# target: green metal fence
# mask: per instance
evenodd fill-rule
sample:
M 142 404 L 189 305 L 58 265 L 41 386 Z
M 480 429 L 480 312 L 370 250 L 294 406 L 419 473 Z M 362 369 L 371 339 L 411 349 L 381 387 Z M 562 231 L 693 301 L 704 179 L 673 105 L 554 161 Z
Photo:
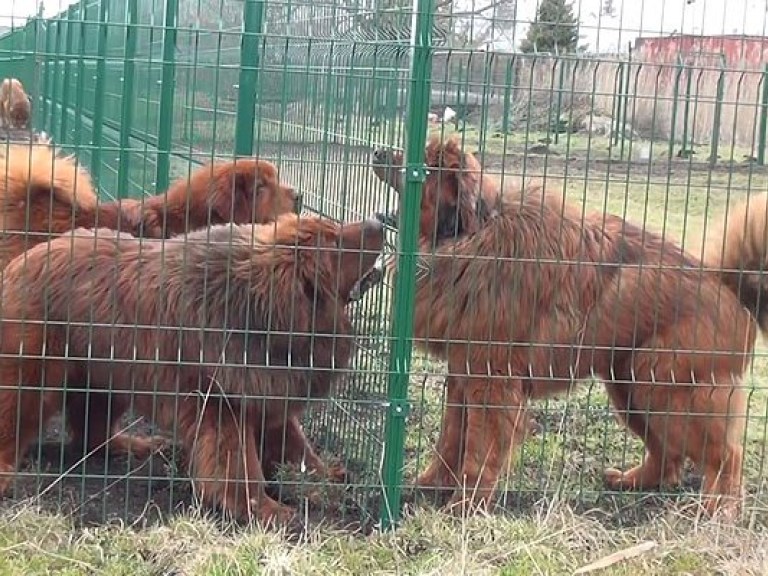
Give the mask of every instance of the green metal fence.
M 519 19 L 498 2 L 466 9 L 455 2 L 345 1 L 310 3 L 261 0 L 83 0 L 54 18 L 37 18 L 0 39 L 0 77 L 17 75 L 34 95 L 35 128 L 49 132 L 58 146 L 74 153 L 87 166 L 104 198 L 138 197 L 160 191 L 207 159 L 252 154 L 276 161 L 284 178 L 303 191 L 305 208 L 342 221 L 396 207 L 398 196 L 371 173 L 371 153 L 378 148 L 405 149 L 404 180 L 396 247 L 399 274 L 352 307 L 362 342 L 351 374 L 333 397 L 306 421 L 308 433 L 325 453 L 343 455 L 353 478 L 343 489 L 328 489 L 322 515 L 371 523 L 396 521 L 437 438 L 443 401 L 443 365 L 413 349 L 414 279 L 420 274 L 419 219 L 426 136 L 458 133 L 464 150 L 475 153 L 486 174 L 502 183 L 518 177 L 542 177 L 576 203 L 618 215 L 677 240 L 695 255 L 710 223 L 729 203 L 768 186 L 764 165 L 768 118 L 768 69 L 747 38 L 662 40 L 639 28 L 607 54 L 597 50 L 521 53 L 512 49 Z M 592 382 L 574 396 L 537 403 L 531 410 L 534 431 L 500 487 L 504 506 L 522 508 L 543 496 L 632 513 L 634 518 L 660 507 L 636 496 L 607 491 L 599 478 L 607 463 L 625 468 L 642 456 L 639 442 L 612 420 L 607 396 Z M 166 511 L 187 496 L 164 471 L 168 463 L 126 474 L 98 462 L 70 482 L 58 482 L 45 493 L 61 501 L 67 493 L 77 499 L 76 511 L 89 517 L 144 515 L 147 498 Z M 768 360 L 760 343 L 746 378 L 750 401 L 744 466 L 752 513 L 764 523 Z M 44 471 L 37 467 L 17 494 L 35 496 Z M 280 480 L 294 498 L 300 482 L 288 475 Z

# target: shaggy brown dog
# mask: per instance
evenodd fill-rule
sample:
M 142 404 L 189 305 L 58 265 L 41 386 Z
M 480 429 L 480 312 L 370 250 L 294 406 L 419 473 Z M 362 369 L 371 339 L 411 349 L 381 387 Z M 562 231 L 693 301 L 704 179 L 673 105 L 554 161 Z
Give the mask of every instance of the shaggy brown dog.
M 139 239 L 104 229 L 78 230 L 31 249 L 5 267 L 3 282 L 3 313 L 0 329 L 0 489 L 7 488 L 16 469 L 18 455 L 23 454 L 48 419 L 63 407 L 66 386 L 86 386 L 93 391 L 106 390 L 124 401 L 112 403 L 112 424 L 130 402 L 137 412 L 178 433 L 203 500 L 241 518 L 286 519 L 294 512 L 266 496 L 256 443 L 263 433 L 269 438 L 304 411 L 308 399 L 326 397 L 334 380 L 348 367 L 353 350 L 353 330 L 346 311 L 350 289 L 371 266 L 383 247 L 383 227 L 376 219 L 344 226 L 319 219 L 286 215 L 267 225 L 218 226 L 165 241 Z
M 756 274 L 744 276 L 737 270 L 759 271 L 765 267 L 767 195 L 730 217 L 722 241 L 711 243 L 706 266 L 672 242 L 610 214 L 589 215 L 536 187 L 501 192 L 473 156 L 462 152 L 456 140 L 430 141 L 425 154 L 429 172 L 422 193 L 420 225 L 421 247 L 414 324 L 417 346 L 448 361 L 447 402 L 435 456 L 417 484 L 454 490 L 451 504 L 488 504 L 512 450 L 524 440 L 527 402 L 566 391 L 577 381 L 594 374 L 602 378 L 618 419 L 645 442 L 646 454 L 643 463 L 627 471 L 607 469 L 604 479 L 612 489 L 653 488 L 680 482 L 683 463 L 689 457 L 703 473 L 704 508 L 711 513 L 722 507 L 735 513 L 740 503 L 746 400 L 741 378 L 754 347 L 759 317 L 762 330 L 768 329 L 768 320 L 757 304 L 768 292 Z M 374 162 L 393 165 L 398 159 L 379 151 Z
M 164 238 L 213 224 L 234 223 L 267 223 L 279 215 L 296 210 L 298 198 L 293 189 L 279 182 L 275 165 L 252 158 L 239 159 L 234 162 L 220 162 L 198 168 L 190 177 L 177 179 L 166 193 L 139 201 L 132 199 L 99 204 L 88 173 L 71 157 L 59 156 L 51 147 L 13 144 L 0 153 L 0 215 L 3 233 L 0 239 L 0 266 L 4 266 L 28 248 L 77 227 L 105 227 L 147 237 Z M 110 409 L 104 396 L 93 396 L 88 404 L 85 397 L 73 394 L 67 400 L 67 422 L 72 435 L 72 444 L 81 443 L 86 451 L 94 452 L 105 448 L 108 440 L 111 449 L 117 452 L 131 451 L 142 459 L 164 443 L 160 440 L 113 433 L 106 428 L 106 419 Z
M 80 227 L 104 227 L 146 237 L 166 238 L 211 225 L 233 222 L 237 224 L 270 222 L 278 216 L 296 209 L 298 198 L 293 189 L 279 182 L 276 168 L 273 164 L 253 158 L 244 158 L 229 162 L 218 162 L 197 168 L 189 177 L 179 178 L 165 193 L 140 200 L 126 199 L 114 202 L 99 203 L 88 173 L 77 163 L 76 158 L 58 155 L 51 146 L 13 144 L 0 150 L 0 199 L 3 236 L 0 240 L 0 267 L 35 244 L 46 241 L 49 237 Z
M 31 115 L 31 102 L 22 84 L 18 79 L 12 78 L 5 78 L 0 85 L 0 127 L 14 129 L 28 129 Z

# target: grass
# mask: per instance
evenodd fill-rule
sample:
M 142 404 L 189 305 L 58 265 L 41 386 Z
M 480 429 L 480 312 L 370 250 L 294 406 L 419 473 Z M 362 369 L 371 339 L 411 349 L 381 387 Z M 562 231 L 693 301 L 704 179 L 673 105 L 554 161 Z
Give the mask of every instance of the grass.
M 178 517 L 161 526 L 145 528 L 110 526 L 78 530 L 63 517 L 45 515 L 30 509 L 0 522 L 0 575 L 31 574 L 192 575 L 299 574 L 335 575 L 380 574 L 448 575 L 471 574 L 522 575 L 539 574 L 568 574 L 610 555 L 649 541 L 651 550 L 617 563 L 601 573 L 620 575 L 726 574 L 763 575 L 768 567 L 768 532 L 690 520 L 670 513 L 640 526 L 618 530 L 605 524 L 597 515 L 575 514 L 566 507 L 551 503 L 532 507 L 529 514 L 516 517 L 486 517 L 454 518 L 430 511 L 407 516 L 398 532 L 374 533 L 366 536 L 319 528 L 296 539 L 282 533 L 255 528 L 234 533 L 198 516 Z

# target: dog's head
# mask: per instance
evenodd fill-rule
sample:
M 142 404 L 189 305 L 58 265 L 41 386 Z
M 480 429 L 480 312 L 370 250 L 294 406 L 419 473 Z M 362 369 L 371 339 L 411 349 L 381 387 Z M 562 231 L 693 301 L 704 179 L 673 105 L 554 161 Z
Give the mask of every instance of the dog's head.
M 485 174 L 479 161 L 471 154 L 463 151 L 457 139 L 450 138 L 443 142 L 434 137 L 428 144 L 425 153 L 425 163 L 427 167 L 426 179 L 422 189 L 420 213 L 420 236 L 434 244 L 439 244 L 442 240 L 474 234 L 486 220 L 494 214 L 500 194 L 498 184 L 489 175 Z M 405 192 L 402 152 L 379 150 L 374 153 L 374 173 L 401 194 Z
M 372 167 L 375 174 L 379 179 L 399 193 L 403 192 L 405 188 L 405 171 L 402 151 L 394 150 L 385 148 L 381 148 L 374 151 L 372 161 Z
M 270 222 L 282 214 L 299 212 L 301 199 L 294 189 L 279 181 L 277 169 L 272 163 L 254 158 L 239 158 L 229 162 L 217 162 L 197 168 L 189 177 L 181 177 L 171 185 L 166 194 L 145 199 L 139 224 L 139 235 L 153 237 L 167 237 L 220 224 L 261 224 Z
M 375 219 L 344 224 L 340 224 L 323 218 L 289 214 L 279 217 L 274 223 L 255 227 L 258 247 L 256 262 L 260 273 L 271 274 L 273 285 L 284 292 L 289 286 L 293 287 L 294 297 L 306 297 L 311 304 L 308 309 L 318 309 L 329 303 L 346 306 L 349 302 L 353 288 L 372 268 L 383 249 L 385 237 L 383 224 Z M 286 302 L 284 306 L 286 312 L 290 314 L 291 302 Z
M 208 168 L 213 174 L 209 188 L 212 216 L 219 223 L 233 222 L 237 224 L 260 223 L 271 222 L 280 215 L 299 211 L 301 198 L 292 187 L 280 182 L 276 166 L 269 162 L 252 158 L 240 158 L 230 162 L 217 163 Z M 203 166 L 201 173 L 206 170 Z

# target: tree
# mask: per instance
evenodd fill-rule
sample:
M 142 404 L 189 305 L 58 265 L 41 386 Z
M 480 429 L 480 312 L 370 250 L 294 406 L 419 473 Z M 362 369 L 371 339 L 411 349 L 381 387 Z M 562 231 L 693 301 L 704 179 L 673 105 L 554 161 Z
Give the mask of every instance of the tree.
M 545 52 L 558 53 L 573 52 L 577 50 L 579 37 L 578 28 L 579 23 L 573 12 L 572 4 L 565 0 L 541 0 L 535 20 L 530 27 L 526 38 L 521 42 L 520 49 L 524 53 L 537 52 Z

